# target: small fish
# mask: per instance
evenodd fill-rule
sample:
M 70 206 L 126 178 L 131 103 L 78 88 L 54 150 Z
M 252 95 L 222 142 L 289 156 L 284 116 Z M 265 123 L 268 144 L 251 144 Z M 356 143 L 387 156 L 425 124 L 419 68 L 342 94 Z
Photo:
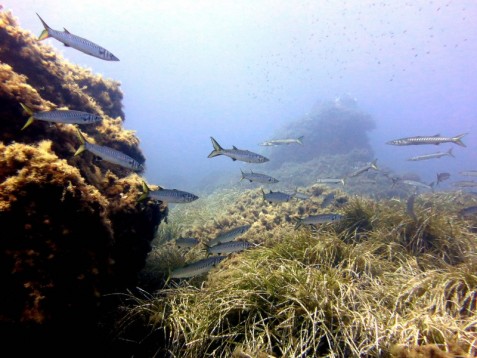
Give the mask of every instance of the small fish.
M 377 158 L 370 163 L 366 165 L 363 167 L 359 168 L 355 171 L 350 174 L 347 175 L 347 177 L 355 177 L 369 170 L 369 169 L 378 170 L 378 168 L 376 164 L 377 162 Z
M 151 191 L 147 185 L 143 180 L 143 194 L 136 200 L 139 202 L 149 198 L 160 201 L 168 203 L 188 203 L 197 200 L 199 197 L 194 194 L 187 192 L 175 189 L 166 189 L 159 187 L 159 189 Z
M 107 50 L 104 48 L 90 41 L 80 37 L 72 34 L 65 29 L 65 31 L 61 31 L 55 30 L 49 27 L 39 15 L 37 14 L 44 27 L 44 29 L 40 35 L 39 38 L 40 41 L 45 39 L 51 37 L 63 43 L 65 46 L 74 48 L 82 52 L 101 59 L 108 61 L 119 61 L 119 59 Z
M 102 120 L 102 118 L 95 114 L 80 111 L 72 110 L 56 110 L 35 112 L 30 108 L 21 102 L 20 104 L 22 107 L 28 114 L 30 116 L 25 125 L 20 129 L 23 130 L 31 124 L 32 124 L 34 120 L 39 120 L 43 121 L 56 123 L 77 124 L 89 124 L 98 122 Z
M 242 176 L 240 180 L 241 180 L 245 179 L 250 181 L 251 182 L 255 182 L 267 184 L 271 184 L 279 182 L 278 180 L 270 176 L 264 174 L 258 173 L 254 173 L 251 169 L 250 173 L 244 173 L 241 169 L 241 172 Z
M 80 154 L 86 150 L 103 159 L 108 162 L 119 165 L 126 168 L 139 172 L 144 170 L 144 166 L 136 160 L 125 154 L 112 148 L 90 143 L 85 139 L 81 132 L 77 128 L 77 134 L 82 144 L 74 154 L 75 156 Z
M 468 171 L 463 171 L 459 172 L 460 175 L 465 176 L 477 176 L 477 170 L 470 170 Z
M 453 137 L 441 137 L 439 133 L 433 136 L 419 136 L 409 137 L 393 140 L 386 142 L 386 144 L 401 146 L 410 145 L 418 145 L 431 144 L 438 145 L 442 143 L 448 143 L 446 142 L 454 143 L 463 147 L 467 147 L 461 140 L 462 137 L 469 133 L 464 133 Z
M 408 185 L 414 186 L 416 187 L 420 187 L 428 189 L 433 190 L 434 186 L 434 182 L 433 182 L 429 185 L 418 181 L 410 180 L 401 180 L 402 183 Z
M 319 183 L 328 184 L 340 184 L 345 185 L 345 181 L 344 178 L 320 178 L 315 182 Z
M 453 183 L 453 185 L 457 187 L 476 187 L 477 185 L 477 181 L 458 181 Z
M 450 173 L 442 172 L 444 173 L 437 173 L 437 180 L 436 185 L 437 185 L 441 182 L 446 180 L 450 178 Z
M 458 215 L 464 218 L 468 216 L 469 216 L 473 215 L 477 213 L 477 205 L 468 207 L 465 208 L 460 210 Z
M 291 200 L 294 196 L 293 194 L 288 194 L 278 191 L 272 192 L 271 189 L 269 193 L 265 193 L 262 188 L 262 196 L 264 200 L 269 202 L 270 203 L 278 203 L 287 202 Z
M 287 145 L 292 144 L 303 144 L 302 139 L 303 141 L 304 136 L 301 136 L 297 138 L 277 139 L 265 141 L 259 145 L 266 146 Z
M 247 225 L 240 226 L 230 230 L 221 233 L 216 237 L 208 242 L 206 245 L 210 247 L 214 246 L 218 244 L 221 244 L 232 241 L 249 230 L 251 226 L 250 224 L 245 224 Z
M 310 216 L 303 218 L 298 218 L 296 223 L 295 228 L 296 229 L 303 225 L 309 225 L 317 227 L 316 226 L 316 225 L 325 223 L 334 222 L 342 220 L 344 216 L 339 214 L 333 213 L 329 213 L 327 214 L 308 215 Z
M 335 194 L 333 193 L 328 193 L 323 199 L 321 204 L 321 208 L 325 208 L 326 207 L 334 200 Z
M 296 191 L 295 192 L 293 195 L 295 198 L 302 200 L 308 200 L 310 197 L 310 195 L 307 195 L 307 194 Z
M 452 152 L 453 148 L 452 147 L 446 152 L 440 152 L 434 153 L 418 156 L 413 157 L 406 159 L 409 161 L 418 161 L 431 159 L 436 158 L 440 158 L 444 156 L 450 156 L 455 158 L 455 157 Z
M 233 161 L 237 160 L 250 163 L 263 163 L 269 161 L 269 159 L 259 154 L 246 150 L 242 150 L 235 147 L 234 145 L 232 149 L 223 149 L 212 136 L 211 139 L 214 149 L 208 156 L 208 158 L 217 157 L 215 156 L 224 155 L 230 157 Z
M 175 244 L 180 248 L 191 248 L 199 244 L 199 240 L 195 238 L 179 238 L 175 240 Z
M 416 222 L 417 222 L 417 217 L 414 211 L 414 204 L 417 194 L 412 194 L 408 199 L 406 205 L 406 211 L 411 218 Z
M 207 247 L 207 252 L 210 254 L 220 254 L 218 255 L 226 254 L 243 251 L 253 246 L 253 244 L 245 241 L 229 241 L 231 242 L 221 243 L 219 244 L 211 247 Z
M 184 267 L 178 268 L 172 271 L 169 278 L 188 278 L 198 276 L 208 272 L 214 267 L 218 265 L 220 262 L 226 258 L 226 256 L 212 256 L 194 262 L 189 264 Z

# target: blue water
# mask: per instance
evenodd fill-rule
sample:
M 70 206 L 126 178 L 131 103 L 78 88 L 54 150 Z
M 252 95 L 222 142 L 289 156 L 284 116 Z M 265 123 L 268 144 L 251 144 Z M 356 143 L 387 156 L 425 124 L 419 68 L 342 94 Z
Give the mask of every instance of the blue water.
M 234 146 L 259 152 L 263 149 L 257 144 L 272 137 L 283 126 L 308 114 L 316 102 L 330 100 L 347 92 L 356 98 L 360 109 L 372 115 L 378 126 L 368 134 L 379 164 L 392 168 L 398 173 L 417 172 L 426 183 L 434 180 L 437 172 L 449 172 L 456 181 L 460 170 L 477 169 L 477 61 L 477 2 L 473 1 L 270 1 L 155 1 L 89 0 L 81 1 L 47 0 L 9 0 L 1 2 L 5 9 L 11 9 L 22 27 L 38 36 L 43 28 L 36 12 L 54 29 L 66 29 L 101 45 L 119 57 L 120 62 L 106 62 L 64 46 L 54 39 L 44 40 L 68 60 L 119 82 L 124 95 L 125 128 L 137 131 L 146 160 L 145 176 L 150 183 L 187 190 L 211 173 L 218 175 L 240 174 L 241 165 L 225 157 L 206 158 L 212 149 L 210 135 L 227 148 Z M 463 139 L 466 149 L 455 145 L 394 147 L 384 144 L 389 140 L 407 136 L 440 134 L 444 136 L 453 136 L 469 132 Z M 406 157 L 446 150 L 453 146 L 456 158 L 447 157 L 423 162 L 407 162 Z

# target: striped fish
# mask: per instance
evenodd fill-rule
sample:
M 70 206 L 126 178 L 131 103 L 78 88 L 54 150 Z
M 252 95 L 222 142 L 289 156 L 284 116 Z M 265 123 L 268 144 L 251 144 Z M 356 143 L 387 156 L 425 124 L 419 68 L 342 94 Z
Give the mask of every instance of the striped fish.
M 270 193 L 265 193 L 262 188 L 261 190 L 263 199 L 271 204 L 272 203 L 278 203 L 287 202 L 294 198 L 294 194 L 289 194 L 278 191 L 274 192 L 270 190 Z
M 256 173 L 251 170 L 250 173 L 244 173 L 241 169 L 241 173 L 242 175 L 241 180 L 245 179 L 250 181 L 251 182 L 257 182 L 266 184 L 270 184 L 279 182 L 278 180 L 270 176 L 264 174 L 258 173 Z
M 210 254 L 217 254 L 221 255 L 224 254 L 228 254 L 245 250 L 255 245 L 252 245 L 254 244 L 244 241 L 230 241 L 232 242 L 221 243 L 217 245 L 210 247 L 207 248 L 207 252 Z
M 40 35 L 39 38 L 40 41 L 45 39 L 51 37 L 63 43 L 65 46 L 74 48 L 82 52 L 101 59 L 108 61 L 119 61 L 119 59 L 107 50 L 104 48 L 90 41 L 78 36 L 72 34 L 64 28 L 65 31 L 61 31 L 55 30 L 49 27 L 39 15 L 37 14 L 44 27 L 44 29 Z
M 169 278 L 188 278 L 198 276 L 208 272 L 214 267 L 218 265 L 220 262 L 226 258 L 226 256 L 212 256 L 194 262 L 189 264 L 184 267 L 178 268 L 172 271 Z
M 425 188 L 434 191 L 434 182 L 433 182 L 430 184 L 429 185 L 418 181 L 410 180 L 402 180 L 401 182 L 404 184 L 413 186 L 418 187 Z
M 232 241 L 236 238 L 243 234 L 250 229 L 251 225 L 249 224 L 245 224 L 247 225 L 240 226 L 225 232 L 221 233 L 215 238 L 209 241 L 206 245 L 210 247 Z
M 370 163 L 369 164 L 364 166 L 364 167 L 359 168 L 355 171 L 347 175 L 347 177 L 355 177 L 369 170 L 369 169 L 378 170 L 377 164 L 377 158 Z
M 338 214 L 334 213 L 329 213 L 327 214 L 308 215 L 310 216 L 303 218 L 298 218 L 296 223 L 295 228 L 296 229 L 303 225 L 308 225 L 315 226 L 319 224 L 327 223 L 332 222 L 339 221 L 343 219 L 343 215 Z
M 199 244 L 199 240 L 195 238 L 179 238 L 175 240 L 175 244 L 180 248 L 191 248 Z
M 143 164 L 140 163 L 134 159 L 127 155 L 121 152 L 109 147 L 101 146 L 96 144 L 90 143 L 85 139 L 81 132 L 77 128 L 77 133 L 79 138 L 82 143 L 74 155 L 78 155 L 86 150 L 106 161 L 139 172 L 144 170 Z
M 315 182 L 325 184 L 340 184 L 345 185 L 345 180 L 342 178 L 320 178 Z
M 137 201 L 142 201 L 148 198 L 168 203 L 188 203 L 197 200 L 199 197 L 191 193 L 175 189 L 166 189 L 159 187 L 159 189 L 151 191 L 147 185 L 143 180 L 143 194 L 139 197 Z
M 431 136 L 419 136 L 402 138 L 386 142 L 386 144 L 401 146 L 410 145 L 417 145 L 432 144 L 436 145 L 449 142 L 454 143 L 463 147 L 467 147 L 460 139 L 468 133 L 464 133 L 453 137 L 442 137 L 438 134 Z
M 431 159 L 436 158 L 440 158 L 444 156 L 448 156 L 455 157 L 452 152 L 452 148 L 453 150 L 452 146 L 447 152 L 440 152 L 432 153 L 424 155 L 417 156 L 406 159 L 409 161 L 418 161 Z
M 233 161 L 237 160 L 250 163 L 263 163 L 269 161 L 269 159 L 259 154 L 246 150 L 242 150 L 235 147 L 234 145 L 232 149 L 223 149 L 213 137 L 211 137 L 212 144 L 214 149 L 208 156 L 208 158 L 217 157 L 215 156 L 224 155 L 230 157 Z
M 19 103 L 22 107 L 28 114 L 30 116 L 25 125 L 20 129 L 23 130 L 31 124 L 32 124 L 34 120 L 40 120 L 44 121 L 57 123 L 78 124 L 86 124 L 95 123 L 100 121 L 103 119 L 101 117 L 95 114 L 73 110 L 59 110 L 45 111 L 35 112 L 29 107 L 22 103 Z

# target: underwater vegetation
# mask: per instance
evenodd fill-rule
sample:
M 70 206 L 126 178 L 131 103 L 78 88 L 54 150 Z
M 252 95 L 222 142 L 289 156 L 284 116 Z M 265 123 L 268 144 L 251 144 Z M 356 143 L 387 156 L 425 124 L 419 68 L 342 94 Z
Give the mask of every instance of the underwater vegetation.
M 95 344 L 107 336 L 99 322 L 106 318 L 116 303 L 107 294 L 123 291 L 137 284 L 138 274 L 143 267 L 159 224 L 167 213 L 167 207 L 154 203 L 137 204 L 136 200 L 141 194 L 142 180 L 138 173 L 106 161 L 99 161 L 89 152 L 75 158 L 74 153 L 81 144 L 73 124 L 38 121 L 22 130 L 31 112 L 50 111 L 56 109 L 80 110 L 101 117 L 101 121 L 84 126 L 80 129 L 88 141 L 106 146 L 129 155 L 142 163 L 145 159 L 139 147 L 139 141 L 133 131 L 123 129 L 124 114 L 121 103 L 123 96 L 118 82 L 107 79 L 88 70 L 67 62 L 48 45 L 39 43 L 34 35 L 21 29 L 10 12 L 0 11 L 0 112 L 2 120 L 0 124 L 0 224 L 3 232 L 0 242 L 2 292 L 0 296 L 0 324 L 3 340 L 2 351 L 11 352 L 12 346 L 18 355 L 29 352 L 59 353 L 64 346 L 74 346 L 76 352 L 99 352 Z
M 350 196 L 339 189 L 331 189 L 319 183 L 303 189 L 310 199 L 270 204 L 263 201 L 257 189 L 218 192 L 205 199 L 201 206 L 205 211 L 209 202 L 220 201 L 222 206 L 216 207 L 198 220 L 191 207 L 174 209 L 170 215 L 170 223 L 174 222 L 182 228 L 180 235 L 198 237 L 203 243 L 226 227 L 236 227 L 248 221 L 253 226 L 239 239 L 259 244 L 241 252 L 229 255 L 204 275 L 170 282 L 154 291 L 146 291 L 124 296 L 124 312 L 118 328 L 118 336 L 130 337 L 130 330 L 141 325 L 143 332 L 134 343 L 152 355 L 182 357 L 472 357 L 477 354 L 477 297 L 476 216 L 461 217 L 462 207 L 473 207 L 477 198 L 466 192 L 424 193 L 416 195 L 413 205 L 414 218 L 409 215 L 406 199 L 397 198 L 377 200 L 356 195 Z M 152 250 L 148 268 L 168 271 L 162 261 L 167 257 L 176 257 L 173 268 L 206 256 L 203 245 L 187 249 L 178 249 L 172 241 L 162 241 Z M 304 225 L 294 231 L 295 218 L 313 214 L 339 212 L 341 220 L 313 228 Z M 335 195 L 329 206 L 320 207 L 324 197 L 333 191 Z

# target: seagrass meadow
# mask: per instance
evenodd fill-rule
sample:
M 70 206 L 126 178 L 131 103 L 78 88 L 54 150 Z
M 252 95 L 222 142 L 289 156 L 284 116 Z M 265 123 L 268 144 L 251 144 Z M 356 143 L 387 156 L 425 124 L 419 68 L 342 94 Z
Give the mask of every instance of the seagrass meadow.
M 475 204 L 475 196 L 462 192 L 431 193 L 418 195 L 415 202 L 415 219 L 406 212 L 406 200 L 396 199 L 378 200 L 337 191 L 335 200 L 326 208 L 319 207 L 323 197 L 331 189 L 315 184 L 305 190 L 311 195 L 309 199 L 271 205 L 263 202 L 256 188 L 243 192 L 236 190 L 223 190 L 197 204 L 172 210 L 169 219 L 170 228 L 160 230 L 145 269 L 143 285 L 150 289 L 124 296 L 123 317 L 117 328 L 118 340 L 138 334 L 138 327 L 144 330 L 133 342 L 150 356 L 195 357 L 471 357 L 477 355 L 476 308 L 477 300 L 476 217 L 463 218 L 458 215 L 461 207 Z M 185 280 L 163 282 L 171 268 L 178 267 L 205 255 L 201 246 L 190 249 L 179 249 L 170 241 L 172 237 L 195 236 L 205 243 L 223 228 L 242 225 L 245 221 L 253 225 L 241 239 L 256 243 L 256 247 L 231 255 L 207 274 Z M 294 231 L 294 217 L 310 215 L 314 212 L 338 212 L 345 216 L 342 221 L 313 228 L 307 226 Z M 162 279 L 161 283 L 151 281 L 158 277 Z

